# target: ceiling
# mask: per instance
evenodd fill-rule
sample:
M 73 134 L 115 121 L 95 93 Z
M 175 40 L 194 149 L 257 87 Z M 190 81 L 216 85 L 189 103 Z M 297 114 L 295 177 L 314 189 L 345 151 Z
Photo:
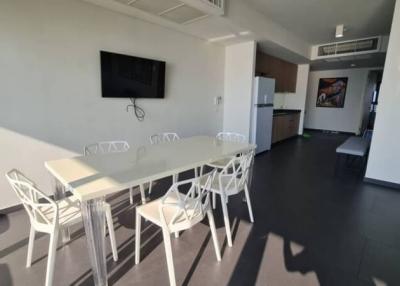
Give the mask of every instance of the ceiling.
M 308 63 L 311 61 L 309 59 L 302 56 L 290 50 L 271 41 L 265 40 L 261 41 L 257 41 L 257 49 L 267 54 L 278 58 L 283 59 L 289 62 L 297 64 L 303 64 Z
M 224 45 L 228 45 L 252 39 L 254 39 L 254 35 L 249 31 L 231 22 L 226 17 L 222 17 L 208 13 L 204 13 L 199 10 L 191 8 L 187 5 L 181 6 L 183 1 L 177 0 L 82 0 L 86 2 L 93 4 L 121 13 L 169 28 L 203 39 L 212 43 L 216 43 Z
M 326 70 L 343 69 L 356 68 L 379 67 L 383 67 L 385 63 L 386 53 L 375 53 L 371 54 L 365 54 L 353 56 L 339 57 L 315 60 L 310 63 L 310 70 L 314 71 L 319 70 Z
M 339 40 L 344 40 L 389 34 L 396 0 L 232 0 L 226 0 L 226 10 L 225 16 L 221 17 L 212 13 L 200 13 L 194 9 L 188 11 L 183 3 L 196 0 L 82 0 L 102 7 L 189 34 L 205 40 L 210 43 L 215 43 L 227 45 L 250 40 L 256 40 L 259 49 L 269 54 L 297 64 L 310 63 L 312 70 L 380 66 L 384 65 L 385 53 L 373 54 L 367 59 L 358 58 L 342 57 L 335 61 L 320 60 L 312 62 L 301 47 L 311 48 L 311 45 L 327 43 L 335 41 L 334 33 L 336 24 L 344 24 L 347 29 L 344 37 Z
M 394 10 L 395 0 L 294 0 L 243 0 L 251 4 L 255 8 L 273 21 L 294 33 L 311 44 L 319 44 L 331 42 L 335 40 L 335 27 L 339 24 L 344 24 L 346 29 L 343 40 L 389 34 Z

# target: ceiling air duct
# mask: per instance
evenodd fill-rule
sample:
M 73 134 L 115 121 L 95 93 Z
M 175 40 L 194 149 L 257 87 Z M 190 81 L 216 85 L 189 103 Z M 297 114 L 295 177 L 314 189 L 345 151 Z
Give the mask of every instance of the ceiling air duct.
M 357 55 L 361 54 L 379 52 L 381 47 L 381 37 L 373 37 L 371 38 L 359 39 L 355 40 L 339 42 L 332 43 L 328 44 L 320 45 L 316 48 L 318 49 L 317 58 L 323 58 L 337 56 L 344 56 Z
M 113 0 L 115 1 L 140 10 L 153 15 L 160 17 L 178 24 L 188 24 L 206 17 L 209 15 L 217 15 L 219 16 L 224 14 L 224 0 Z

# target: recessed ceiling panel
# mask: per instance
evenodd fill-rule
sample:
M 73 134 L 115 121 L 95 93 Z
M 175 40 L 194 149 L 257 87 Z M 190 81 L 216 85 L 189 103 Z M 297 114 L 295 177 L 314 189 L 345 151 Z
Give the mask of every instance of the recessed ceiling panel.
M 170 11 L 162 15 L 162 17 L 163 17 L 174 22 L 181 24 L 186 22 L 206 15 L 207 14 L 197 9 L 196 9 L 186 5 Z
M 354 57 L 357 59 L 367 59 L 371 58 L 371 55 L 369 54 L 364 54 L 362 55 L 358 55 Z
M 361 68 L 372 67 L 377 68 L 384 67 L 385 60 L 386 54 L 384 53 L 374 53 L 367 56 L 370 58 L 357 58 L 360 56 L 350 57 L 342 57 L 332 58 L 335 60 L 330 59 L 326 59 L 316 60 L 312 61 L 310 65 L 310 71 L 323 70 L 345 69 L 354 68 Z
M 172 8 L 176 7 L 182 4 L 183 3 L 177 0 L 137 0 L 135 1 L 129 1 L 131 2 L 130 6 L 134 7 L 141 10 L 154 14 L 160 14 L 160 13 Z
M 328 58 L 324 60 L 327 62 L 338 62 L 339 60 L 339 58 Z
M 353 56 L 345 56 L 341 57 L 338 57 L 338 60 L 341 61 L 346 61 L 353 60 L 356 58 Z
M 127 5 L 131 2 L 133 1 L 131 0 L 114 0 L 116 1 L 124 4 L 128 4 Z

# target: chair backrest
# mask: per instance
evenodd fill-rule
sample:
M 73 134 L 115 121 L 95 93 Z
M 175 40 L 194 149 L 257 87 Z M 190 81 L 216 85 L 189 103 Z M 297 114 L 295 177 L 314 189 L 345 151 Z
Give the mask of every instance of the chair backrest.
M 216 136 L 216 137 L 218 140 L 236 142 L 241 143 L 245 143 L 246 141 L 246 137 L 243 135 L 238 133 L 230 132 L 219 132 Z
M 114 153 L 123 152 L 127 151 L 130 148 L 129 144 L 125 141 L 101 141 L 103 142 L 99 142 L 85 146 L 84 149 L 84 155 L 87 156 L 87 155 L 100 154 Z
M 190 228 L 190 227 L 203 219 L 210 205 L 209 192 L 211 184 L 216 174 L 215 170 L 198 177 L 174 183 L 169 189 L 166 194 L 162 197 L 159 209 L 161 220 L 164 226 L 166 226 L 171 232 L 184 229 Z M 186 194 L 179 191 L 184 187 L 189 188 Z M 173 213 L 170 212 L 172 208 Z
M 180 138 L 177 133 L 169 133 L 165 132 L 167 133 L 161 133 L 152 135 L 149 139 L 151 144 L 157 144 L 166 142 L 170 142 L 179 140 Z
M 16 194 L 22 203 L 30 218 L 31 224 L 36 225 L 42 225 L 55 226 L 58 222 L 58 207 L 55 201 L 54 201 L 42 192 L 36 188 L 35 184 L 19 171 L 14 169 L 6 173 L 6 177 Z M 52 211 L 53 215 L 49 215 Z
M 229 191 L 231 195 L 231 193 L 237 193 L 243 190 L 245 184 L 249 183 L 249 179 L 250 169 L 252 165 L 254 157 L 254 150 L 248 152 L 240 154 L 237 156 L 232 158 L 222 170 L 218 176 L 219 186 L 222 191 Z

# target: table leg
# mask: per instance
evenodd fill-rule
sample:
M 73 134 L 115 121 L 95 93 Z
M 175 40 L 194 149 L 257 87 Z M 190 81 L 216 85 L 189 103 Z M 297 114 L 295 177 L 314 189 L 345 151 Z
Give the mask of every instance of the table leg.
M 66 198 L 66 189 L 63 184 L 62 184 L 56 179 L 54 179 L 54 196 L 55 200 L 61 200 L 65 198 Z M 64 227 L 60 229 L 60 233 L 61 239 L 63 243 L 64 244 L 70 241 L 71 233 L 70 235 L 70 230 L 68 227 Z
M 89 255 L 91 261 L 94 283 L 97 286 L 108 286 L 107 277 L 105 243 L 105 234 L 104 230 L 105 218 L 104 197 L 91 200 L 82 202 L 81 204 L 84 226 L 88 245 Z

